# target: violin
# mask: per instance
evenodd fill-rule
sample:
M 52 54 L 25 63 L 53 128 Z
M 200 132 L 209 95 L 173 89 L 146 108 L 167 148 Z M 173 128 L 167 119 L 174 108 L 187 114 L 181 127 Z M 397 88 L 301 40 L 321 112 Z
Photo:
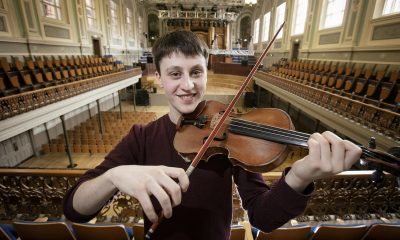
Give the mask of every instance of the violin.
M 282 110 L 274 108 L 258 108 L 245 113 L 237 113 L 231 112 L 228 117 L 219 130 L 201 159 L 206 161 L 211 157 L 218 154 L 223 154 L 227 156 L 233 165 L 241 166 L 244 169 L 255 172 L 267 172 L 277 167 L 283 163 L 294 146 L 308 148 L 307 144 L 310 134 L 296 131 L 289 115 Z M 174 139 L 174 146 L 184 159 L 191 161 L 199 151 L 202 146 L 207 139 L 226 108 L 225 104 L 215 101 L 203 101 L 197 107 L 194 113 L 181 117 L 177 124 L 177 132 Z M 360 146 L 362 153 L 361 157 L 362 165 L 366 165 L 370 168 L 386 171 L 400 178 L 400 158 L 376 149 Z

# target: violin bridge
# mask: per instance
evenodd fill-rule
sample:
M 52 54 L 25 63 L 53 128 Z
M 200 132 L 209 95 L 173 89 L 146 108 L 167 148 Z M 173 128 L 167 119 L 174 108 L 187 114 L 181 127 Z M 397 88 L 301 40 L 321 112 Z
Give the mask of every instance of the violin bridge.
M 218 122 L 221 118 L 223 114 L 223 112 L 219 112 L 213 116 L 210 123 L 210 128 L 213 129 L 214 129 Z

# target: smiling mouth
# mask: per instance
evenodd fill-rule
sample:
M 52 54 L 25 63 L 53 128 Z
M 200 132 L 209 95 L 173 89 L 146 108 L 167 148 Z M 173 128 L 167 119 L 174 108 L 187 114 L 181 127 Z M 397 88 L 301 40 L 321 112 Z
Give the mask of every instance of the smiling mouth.
M 185 101 L 189 101 L 193 99 L 196 95 L 195 92 L 194 94 L 190 94 L 178 95 L 177 96 L 181 99 Z

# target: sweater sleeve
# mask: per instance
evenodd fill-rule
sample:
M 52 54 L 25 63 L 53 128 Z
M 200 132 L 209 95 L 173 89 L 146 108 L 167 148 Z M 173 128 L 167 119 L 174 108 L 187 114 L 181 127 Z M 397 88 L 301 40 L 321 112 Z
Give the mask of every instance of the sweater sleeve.
M 285 169 L 280 179 L 271 186 L 271 188 L 266 185 L 261 174 L 249 172 L 238 167 L 235 167 L 234 174 L 234 179 L 240 196 L 242 200 L 242 206 L 248 213 L 250 223 L 257 228 L 265 232 L 270 232 L 275 229 L 280 227 L 291 219 L 301 214 L 305 209 L 308 200 L 314 190 L 314 184 L 310 184 L 303 193 L 299 193 L 292 189 L 285 181 L 285 177 L 290 168 Z
M 95 168 L 89 170 L 82 176 L 79 179 L 74 186 L 71 187 L 67 192 L 64 198 L 63 207 L 66 218 L 74 222 L 86 222 L 90 220 L 96 216 L 101 210 L 101 209 L 91 215 L 83 215 L 77 212 L 73 207 L 73 198 L 76 191 L 82 183 L 95 178 L 103 174 L 108 170 L 117 166 L 123 165 L 136 164 L 142 159 L 143 151 L 142 152 L 143 146 L 143 127 L 139 125 L 134 125 L 130 131 L 116 146 L 105 158 L 103 162 Z M 113 200 L 111 198 L 109 201 Z

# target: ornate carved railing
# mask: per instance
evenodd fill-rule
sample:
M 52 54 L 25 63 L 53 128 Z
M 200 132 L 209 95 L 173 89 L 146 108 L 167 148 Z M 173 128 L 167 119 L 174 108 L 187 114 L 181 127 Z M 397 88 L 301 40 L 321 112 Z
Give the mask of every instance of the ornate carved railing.
M 135 68 L 129 70 L 117 72 L 77 81 L 73 82 L 31 91 L 0 98 L 0 120 L 1 120 L 38 108 L 45 106 L 58 101 L 78 95 L 122 80 L 141 74 L 141 68 Z
M 332 215 L 344 220 L 355 219 L 373 219 L 379 217 L 384 217 L 388 219 L 400 218 L 400 192 L 394 177 L 387 175 L 382 182 L 376 183 L 370 180 L 371 172 L 359 171 L 361 172 L 347 172 L 328 179 L 316 181 L 316 190 L 309 203 L 303 215 L 298 217 L 297 221 L 309 221 L 313 220 L 322 221 L 330 220 Z M 9 221 L 17 219 L 30 220 L 45 216 L 51 219 L 63 219 L 62 200 L 65 193 L 86 170 L 11 169 L 0 169 L 0 221 Z M 119 193 L 108 206 L 104 207 L 97 217 L 97 222 L 111 222 L 136 223 L 143 217 L 141 207 L 134 198 Z M 247 219 L 245 213 L 241 207 L 238 194 L 234 191 L 233 200 L 233 223 Z M 265 181 L 270 184 L 278 179 L 282 173 L 264 173 Z

